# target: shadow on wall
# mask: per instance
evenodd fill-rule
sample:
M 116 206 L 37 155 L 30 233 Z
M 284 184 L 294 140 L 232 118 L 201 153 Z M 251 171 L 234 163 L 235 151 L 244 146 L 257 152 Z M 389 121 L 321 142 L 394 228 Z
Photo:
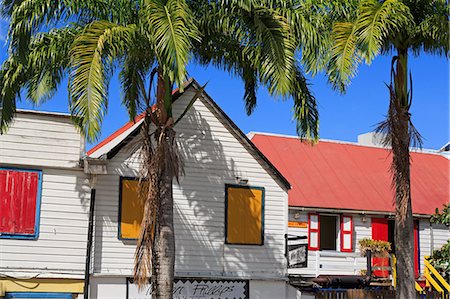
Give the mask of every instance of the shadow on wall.
M 280 239 L 276 240 L 266 229 L 264 239 L 264 246 L 254 245 L 225 245 L 225 184 L 236 184 L 236 177 L 248 176 L 236 169 L 233 155 L 239 155 L 235 148 L 231 154 L 225 155 L 223 143 L 236 142 L 234 138 L 226 136 L 221 142 L 212 131 L 218 132 L 215 123 L 211 129 L 211 118 L 202 117 L 203 111 L 198 111 L 195 104 L 175 128 L 181 158 L 184 165 L 184 175 L 180 177 L 180 184 L 174 183 L 174 216 L 176 240 L 176 273 L 177 277 L 232 275 L 251 276 L 250 271 L 262 275 L 272 269 L 258 265 L 279 262 L 283 257 L 284 246 L 280 245 Z M 138 153 L 131 153 L 127 145 L 114 162 L 121 161 L 125 158 L 126 163 L 110 165 L 110 169 L 115 168 L 115 175 L 104 175 L 97 188 L 102 190 L 97 199 L 94 250 L 95 272 L 108 271 L 109 265 L 102 269 L 103 249 L 104 244 L 108 244 L 108 261 L 114 248 L 114 266 L 122 273 L 132 273 L 136 241 L 120 241 L 125 247 L 115 247 L 117 242 L 119 175 L 128 176 L 137 176 L 139 167 Z M 272 266 L 273 271 L 277 271 L 280 267 Z
M 248 176 L 237 170 L 233 157 L 224 153 L 224 145 L 217 137 L 213 136 L 212 130 L 217 130 L 217 128 L 211 128 L 210 124 L 201 114 L 194 105 L 181 122 L 177 131 L 180 151 L 184 164 L 184 175 L 180 180 L 180 185 L 174 185 L 175 211 L 176 249 L 177 254 L 176 265 L 176 271 L 178 276 L 201 275 L 244 275 L 259 269 L 251 267 L 251 263 L 260 263 L 280 259 L 275 250 L 270 250 L 271 245 L 276 247 L 273 237 L 265 232 L 264 247 L 256 245 L 225 245 L 225 184 L 236 184 L 236 177 Z M 224 137 L 223 142 L 229 142 Z

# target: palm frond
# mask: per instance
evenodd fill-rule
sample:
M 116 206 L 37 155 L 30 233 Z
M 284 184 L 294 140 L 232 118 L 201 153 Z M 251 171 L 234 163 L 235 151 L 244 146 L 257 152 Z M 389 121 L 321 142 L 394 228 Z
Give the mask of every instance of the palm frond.
M 357 65 L 360 63 L 361 59 L 357 50 L 357 44 L 356 27 L 355 23 L 349 22 L 342 23 L 336 23 L 333 28 L 334 44 L 331 50 L 331 56 L 328 65 L 328 74 L 329 80 L 333 87 L 343 92 L 345 91 L 345 87 L 349 84 L 350 80 L 356 75 Z
M 317 142 L 319 137 L 319 114 L 317 106 L 317 102 L 315 97 L 310 90 L 310 86 L 306 79 L 303 75 L 300 70 L 297 70 L 295 76 L 296 77 L 295 84 L 295 88 L 292 94 L 294 102 L 293 113 L 296 124 L 297 135 L 301 138 L 313 142 Z
M 70 61 L 69 56 L 70 47 L 79 31 L 77 26 L 58 29 L 54 29 L 47 33 L 40 33 L 30 41 L 30 53 L 27 58 L 28 78 L 26 83 L 27 91 L 27 98 L 36 105 L 52 97 L 69 66 Z
M 186 67 L 192 47 L 192 40 L 200 41 L 200 33 L 197 28 L 194 21 L 192 12 L 187 4 L 184 0 L 171 0 L 165 1 L 155 0 L 149 2 L 145 8 L 145 16 L 148 26 L 147 33 L 150 40 L 154 43 L 154 47 L 159 64 L 164 76 L 168 76 L 168 78 L 182 89 L 183 87 L 182 83 L 186 78 Z
M 95 140 L 99 133 L 102 121 L 107 108 L 108 82 L 109 79 L 108 72 L 113 60 L 121 56 L 133 35 L 135 27 L 131 26 L 126 27 L 103 21 L 96 21 L 86 27 L 84 31 L 75 40 L 70 52 L 71 58 L 71 65 L 72 71 L 69 80 L 70 109 L 72 114 L 77 121 L 77 124 L 89 140 Z
M 412 25 L 412 16 L 409 11 L 408 7 L 398 0 L 388 0 L 381 2 L 374 0 L 363 0 L 359 9 L 359 16 L 356 22 L 358 41 L 360 45 L 360 49 L 367 63 L 370 63 L 380 52 L 383 43 L 388 37 L 396 34 L 402 29 Z
M 18 57 L 11 57 L 4 62 L 0 71 L 0 134 L 5 134 L 14 117 L 16 110 L 16 101 L 20 96 L 21 89 L 26 79 L 26 66 L 20 63 Z

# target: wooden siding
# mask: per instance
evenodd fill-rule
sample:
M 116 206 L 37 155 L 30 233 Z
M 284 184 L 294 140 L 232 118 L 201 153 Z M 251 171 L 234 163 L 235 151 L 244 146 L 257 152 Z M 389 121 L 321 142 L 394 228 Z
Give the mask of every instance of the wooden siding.
M 224 120 L 220 118 L 206 100 L 198 100 L 175 129 L 178 135 L 178 142 L 184 165 L 185 174 L 180 181 L 180 185 L 174 183 L 176 246 L 176 276 L 213 276 L 265 278 L 284 278 L 286 274 L 286 266 L 284 254 L 284 235 L 287 230 L 287 193 L 274 177 L 270 175 L 264 164 L 243 145 L 234 134 Z M 99 176 L 97 191 L 94 254 L 94 272 L 98 275 L 115 275 L 130 276 L 132 272 L 135 241 L 123 241 L 118 239 L 118 224 L 119 176 L 135 176 L 139 168 L 137 153 L 131 153 L 125 147 L 108 164 L 108 175 Z M 224 231 L 225 183 L 235 184 L 238 176 L 249 180 L 248 185 L 265 187 L 265 245 L 225 245 Z M 190 92 L 185 94 L 175 103 L 175 115 L 179 115 L 194 94 Z
M 317 276 L 321 274 L 326 275 L 346 275 L 359 274 L 361 270 L 366 270 L 366 258 L 360 256 L 358 245 L 358 240 L 365 238 L 371 238 L 372 234 L 371 225 L 371 217 L 382 217 L 380 216 L 366 215 L 363 223 L 361 215 L 355 214 L 347 214 L 353 216 L 354 226 L 354 234 L 353 238 L 354 244 L 354 253 L 347 253 L 336 251 L 309 251 L 308 256 L 308 268 L 292 269 L 288 269 L 289 275 L 294 275 Z M 437 249 L 444 245 L 450 237 L 450 232 L 449 228 L 443 225 L 433 225 L 431 232 L 429 219 L 421 219 L 419 225 L 419 237 L 420 265 L 419 270 L 422 274 L 424 267 L 423 261 L 425 256 L 429 256 L 433 248 Z M 308 222 L 308 212 L 300 212 L 292 208 L 289 213 L 289 221 L 293 221 Z M 288 227 L 289 235 L 307 236 L 308 232 L 308 228 L 300 228 Z M 293 218 L 297 212 L 300 218 Z
M 24 113 L 18 112 L 14 121 L 6 134 L 0 136 L 0 165 L 5 164 L 25 165 L 39 167 L 78 167 L 81 153 L 84 148 L 84 141 L 77 131 L 69 118 L 65 116 L 40 113 Z
M 89 185 L 82 171 L 42 168 L 43 177 L 40 219 L 40 232 L 37 240 L 0 239 L 0 273 L 12 276 L 32 276 L 39 274 L 39 278 L 48 277 L 83 278 L 87 235 L 89 196 Z
M 450 229 L 444 225 L 439 225 L 435 224 L 431 225 L 429 219 L 421 219 L 419 225 L 419 239 L 420 261 L 420 267 L 419 269 L 422 274 L 424 268 L 424 256 L 430 256 L 433 250 L 439 249 L 445 244 L 446 244 L 448 239 L 450 239 Z
M 30 112 L 19 112 L 6 135 L 0 135 L 0 167 L 11 167 L 42 170 L 42 185 L 41 194 L 39 234 L 35 240 L 0 239 L 0 273 L 16 277 L 33 277 L 37 275 L 41 278 L 59 277 L 72 278 L 83 278 L 86 248 L 90 189 L 87 177 L 79 166 L 80 153 L 84 150 L 84 141 L 73 125 L 68 116 L 52 113 Z

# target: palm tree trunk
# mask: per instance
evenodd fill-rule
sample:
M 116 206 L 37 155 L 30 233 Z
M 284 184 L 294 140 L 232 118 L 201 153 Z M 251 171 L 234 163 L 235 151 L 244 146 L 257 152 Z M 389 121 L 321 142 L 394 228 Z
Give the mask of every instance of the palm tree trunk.
M 173 295 L 174 270 L 175 266 L 175 239 L 173 217 L 173 176 L 178 177 L 178 169 L 179 161 L 175 137 L 176 135 L 172 127 L 171 111 L 167 111 L 167 107 L 171 107 L 172 96 L 171 91 L 167 89 L 168 83 L 164 77 L 158 71 L 157 100 L 156 104 L 157 112 L 157 116 L 160 128 L 156 130 L 157 134 L 155 136 L 157 140 L 156 159 L 161 159 L 156 163 L 160 166 L 159 177 L 159 196 L 160 204 L 157 225 L 157 232 L 155 238 L 155 243 L 153 281 L 154 285 L 153 290 L 153 299 L 172 299 Z M 168 100 L 170 105 L 166 105 Z
M 396 210 L 395 219 L 395 244 L 397 260 L 397 285 L 396 298 L 415 298 L 416 294 L 415 290 L 414 255 L 414 235 L 411 197 L 410 188 L 410 159 L 409 150 L 411 137 L 409 129 L 410 121 L 408 91 L 408 63 L 407 50 L 398 50 L 398 57 L 396 67 L 394 74 L 394 82 L 395 94 L 391 100 L 391 106 L 389 115 L 391 124 L 390 138 L 392 147 L 395 190 L 395 206 Z
M 156 299 L 171 299 L 173 292 L 174 271 L 175 261 L 175 240 L 173 220 L 173 194 L 172 185 L 173 177 L 167 169 L 163 171 L 161 179 L 160 196 L 161 202 L 158 225 L 159 227 L 155 242 L 155 261 L 154 265 L 156 274 L 153 298 Z M 166 161 L 166 166 L 169 161 Z

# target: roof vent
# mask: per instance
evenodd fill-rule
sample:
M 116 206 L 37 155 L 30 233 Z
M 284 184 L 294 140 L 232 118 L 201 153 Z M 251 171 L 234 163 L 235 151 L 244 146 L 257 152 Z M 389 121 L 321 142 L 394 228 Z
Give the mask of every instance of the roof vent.
M 383 140 L 385 134 L 381 133 L 371 132 L 370 132 L 358 135 L 358 144 L 369 146 L 384 147 Z

